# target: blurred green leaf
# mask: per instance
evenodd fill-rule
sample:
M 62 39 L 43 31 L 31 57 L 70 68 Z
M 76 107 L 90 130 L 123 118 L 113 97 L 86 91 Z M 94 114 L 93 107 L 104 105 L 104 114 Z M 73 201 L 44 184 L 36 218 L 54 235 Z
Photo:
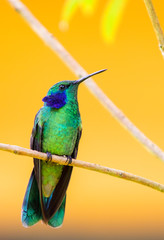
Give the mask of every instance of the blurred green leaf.
M 97 4 L 98 0 L 65 0 L 62 10 L 61 15 L 61 20 L 59 26 L 61 30 L 67 30 L 69 25 L 70 21 L 74 14 L 77 10 L 79 7 L 83 12 L 85 14 L 92 14 L 94 11 Z
M 60 24 L 59 26 L 61 30 L 67 30 L 69 22 L 70 22 L 70 20 L 76 11 L 79 5 L 80 0 L 66 0 L 64 3 L 61 14 L 61 19 Z
M 104 10 L 103 16 L 102 14 L 101 28 L 103 39 L 107 42 L 113 42 L 115 39 L 116 34 L 123 14 L 126 5 L 128 1 L 129 0 L 108 0 Z M 98 0 L 65 0 L 62 10 L 61 15 L 61 19 L 60 24 L 59 26 L 61 30 L 67 30 L 71 19 L 79 7 L 83 12 L 85 14 L 93 14 L 98 3 Z
M 80 2 L 80 6 L 82 10 L 84 13 L 85 14 L 93 14 L 93 13 L 95 10 L 96 6 L 98 2 L 98 0 L 81 0 Z
M 102 29 L 101 27 L 103 37 L 106 42 L 113 42 L 115 39 L 116 34 L 122 17 L 124 10 L 125 7 L 128 1 L 129 0 L 111 0 L 109 1 L 108 1 L 107 5 L 104 11 L 102 18 Z

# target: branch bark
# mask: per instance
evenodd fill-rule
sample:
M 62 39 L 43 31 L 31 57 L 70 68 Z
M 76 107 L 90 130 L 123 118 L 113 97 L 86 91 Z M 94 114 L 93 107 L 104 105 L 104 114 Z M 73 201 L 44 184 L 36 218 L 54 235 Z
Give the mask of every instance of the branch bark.
M 48 31 L 32 14 L 23 3 L 19 0 L 7 0 L 16 11 L 21 14 L 21 16 L 25 19 L 28 24 L 33 30 L 43 41 L 46 44 L 50 47 L 69 68 L 70 70 L 78 76 L 81 77 L 88 75 L 88 74 L 80 65 L 66 50 L 54 36 L 50 33 Z M 90 78 L 90 79 L 83 83 L 85 83 L 85 84 L 92 93 L 102 104 L 121 125 L 125 128 L 141 143 L 145 146 L 148 151 L 152 153 L 157 157 L 164 161 L 164 152 L 154 143 L 137 128 L 124 114 L 103 92 L 94 81 Z
M 161 184 L 142 177 L 124 171 L 111 168 L 92 163 L 81 161 L 76 159 L 72 159 L 72 163 L 68 162 L 66 157 L 59 156 L 55 155 L 52 155 L 52 162 L 62 165 L 67 165 L 81 168 L 98 172 L 110 175 L 111 176 L 120 178 L 138 183 L 146 186 L 164 193 L 164 185 Z M 13 145 L 6 144 L 0 143 L 0 150 L 7 151 L 16 154 L 20 155 L 27 156 L 43 160 L 43 161 L 47 161 L 48 160 L 47 155 L 46 153 L 40 152 L 33 150 L 28 149 Z
M 159 47 L 164 58 L 164 35 L 161 27 L 157 16 L 152 2 L 151 0 L 144 0 L 145 5 L 147 9 L 149 16 L 153 26 L 157 39 L 159 43 Z

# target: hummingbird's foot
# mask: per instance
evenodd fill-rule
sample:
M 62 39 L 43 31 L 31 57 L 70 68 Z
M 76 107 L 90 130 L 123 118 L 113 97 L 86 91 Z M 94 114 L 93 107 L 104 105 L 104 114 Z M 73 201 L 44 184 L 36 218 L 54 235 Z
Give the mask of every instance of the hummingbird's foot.
M 47 152 L 47 158 L 46 162 L 52 162 L 52 154 L 49 152 Z
M 72 162 L 72 157 L 67 155 L 66 154 L 67 160 L 65 161 L 69 163 L 67 164 L 71 164 Z

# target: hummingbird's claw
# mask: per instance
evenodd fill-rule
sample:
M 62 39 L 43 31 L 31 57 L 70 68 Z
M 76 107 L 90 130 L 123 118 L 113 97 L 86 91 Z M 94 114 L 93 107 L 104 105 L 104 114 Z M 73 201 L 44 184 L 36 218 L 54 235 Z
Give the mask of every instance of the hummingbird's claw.
M 66 163 L 67 161 L 69 165 L 70 164 L 72 163 L 72 157 L 67 155 L 66 157 L 67 157 Z
M 46 162 L 52 162 L 52 154 L 49 152 L 47 152 L 47 158 Z

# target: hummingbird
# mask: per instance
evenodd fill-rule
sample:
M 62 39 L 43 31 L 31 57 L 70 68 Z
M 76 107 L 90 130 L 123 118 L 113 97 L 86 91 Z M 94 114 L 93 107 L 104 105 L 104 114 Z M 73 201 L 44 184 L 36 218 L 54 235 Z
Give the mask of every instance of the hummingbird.
M 73 158 L 77 158 L 78 147 L 82 132 L 82 124 L 78 105 L 77 94 L 79 85 L 91 76 L 98 74 L 106 70 L 104 69 L 93 73 L 74 81 L 62 81 L 57 83 L 50 88 L 46 96 L 41 100 L 44 102 L 44 106 L 39 110 L 35 117 L 34 124 L 30 141 L 30 148 L 42 152 L 47 153 L 47 161 L 43 161 L 38 159 L 34 159 L 34 166 L 26 191 L 22 207 L 22 222 L 23 226 L 28 227 L 34 225 L 40 220 L 52 227 L 58 227 L 62 225 L 65 213 L 66 193 L 73 167 L 71 166 L 64 166 L 51 162 L 52 154 L 55 154 L 61 156 L 66 156 L 69 162 Z

